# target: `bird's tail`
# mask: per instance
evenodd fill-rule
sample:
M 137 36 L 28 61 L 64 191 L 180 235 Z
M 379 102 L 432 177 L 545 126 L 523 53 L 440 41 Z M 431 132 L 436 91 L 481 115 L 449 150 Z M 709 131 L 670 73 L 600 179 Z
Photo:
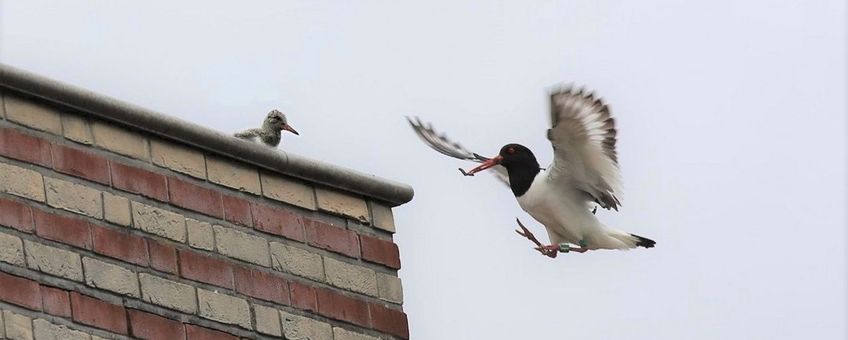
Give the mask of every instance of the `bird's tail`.
M 609 229 L 607 232 L 608 236 L 616 241 L 614 247 L 611 243 L 608 248 L 617 249 L 629 249 L 638 247 L 651 248 L 655 246 L 656 242 L 650 239 L 637 235 L 613 229 Z
M 633 234 L 629 234 L 631 237 L 636 239 L 636 247 L 652 248 L 655 246 L 656 242 L 653 240 L 637 235 Z

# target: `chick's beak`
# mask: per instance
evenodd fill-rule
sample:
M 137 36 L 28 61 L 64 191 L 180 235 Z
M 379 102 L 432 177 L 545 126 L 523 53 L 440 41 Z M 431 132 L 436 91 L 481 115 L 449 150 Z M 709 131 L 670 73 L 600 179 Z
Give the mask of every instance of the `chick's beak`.
M 285 130 L 290 132 L 296 135 L 300 135 L 299 134 L 294 128 L 287 124 L 285 124 L 284 126 L 283 124 L 282 130 Z

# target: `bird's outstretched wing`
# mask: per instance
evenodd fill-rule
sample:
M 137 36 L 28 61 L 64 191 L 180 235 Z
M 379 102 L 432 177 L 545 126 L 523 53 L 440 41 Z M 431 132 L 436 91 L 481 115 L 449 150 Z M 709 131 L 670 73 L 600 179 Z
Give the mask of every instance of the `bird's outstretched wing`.
M 605 104 L 591 93 L 584 93 L 584 89 L 575 89 L 570 85 L 554 91 L 550 94 L 551 116 L 551 127 L 547 135 L 552 144 L 555 156 L 548 177 L 558 185 L 574 187 L 585 192 L 603 208 L 617 210 L 621 203 L 618 197 L 620 190 L 619 168 L 615 146 L 617 133 L 614 120 Z
M 470 152 L 459 144 L 448 139 L 444 134 L 440 134 L 433 130 L 432 125 L 422 123 L 420 119 L 416 117 L 412 119 L 407 116 L 407 120 L 412 128 L 421 139 L 429 146 L 438 152 L 451 157 L 463 160 L 468 160 L 481 163 L 489 159 L 476 153 Z M 497 178 L 509 186 L 509 178 L 505 167 L 499 165 L 494 167 L 490 168 Z

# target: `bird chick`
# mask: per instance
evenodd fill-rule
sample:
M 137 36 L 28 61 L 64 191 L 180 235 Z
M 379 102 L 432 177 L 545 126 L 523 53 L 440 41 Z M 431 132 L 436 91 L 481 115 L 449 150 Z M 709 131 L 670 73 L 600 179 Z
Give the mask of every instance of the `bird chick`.
M 296 135 L 300 135 L 295 129 L 288 124 L 285 114 L 275 109 L 270 111 L 264 121 L 261 128 L 256 128 L 250 129 L 240 132 L 234 134 L 235 137 L 255 141 L 260 141 L 265 144 L 272 147 L 278 146 L 281 140 L 281 133 L 284 129 Z

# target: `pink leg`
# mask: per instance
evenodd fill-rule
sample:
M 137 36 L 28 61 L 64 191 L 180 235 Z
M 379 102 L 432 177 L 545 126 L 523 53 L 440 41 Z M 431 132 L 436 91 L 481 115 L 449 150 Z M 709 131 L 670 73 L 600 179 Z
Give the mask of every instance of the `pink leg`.
M 529 231 L 517 217 L 516 221 L 522 230 L 515 230 L 518 234 L 526 238 L 536 245 L 535 249 L 544 255 L 554 258 L 556 257 L 556 252 L 551 255 L 545 251 L 539 248 L 542 247 L 542 243 Z
M 575 247 L 569 246 L 567 251 L 561 251 L 561 248 L 559 244 L 552 244 L 548 245 L 545 245 L 534 248 L 538 250 L 543 254 L 548 256 L 554 258 L 556 257 L 556 253 L 563 252 L 572 252 L 585 253 L 591 249 L 584 247 Z
M 541 254 L 555 259 L 560 251 L 560 245 L 556 244 L 544 245 L 527 229 L 519 219 L 516 219 L 516 221 L 522 230 L 515 230 L 518 234 L 526 238 L 532 242 L 536 245 L 535 249 L 541 253 Z M 568 251 L 564 252 L 572 252 L 584 253 L 591 249 L 584 247 L 573 247 L 569 246 Z

